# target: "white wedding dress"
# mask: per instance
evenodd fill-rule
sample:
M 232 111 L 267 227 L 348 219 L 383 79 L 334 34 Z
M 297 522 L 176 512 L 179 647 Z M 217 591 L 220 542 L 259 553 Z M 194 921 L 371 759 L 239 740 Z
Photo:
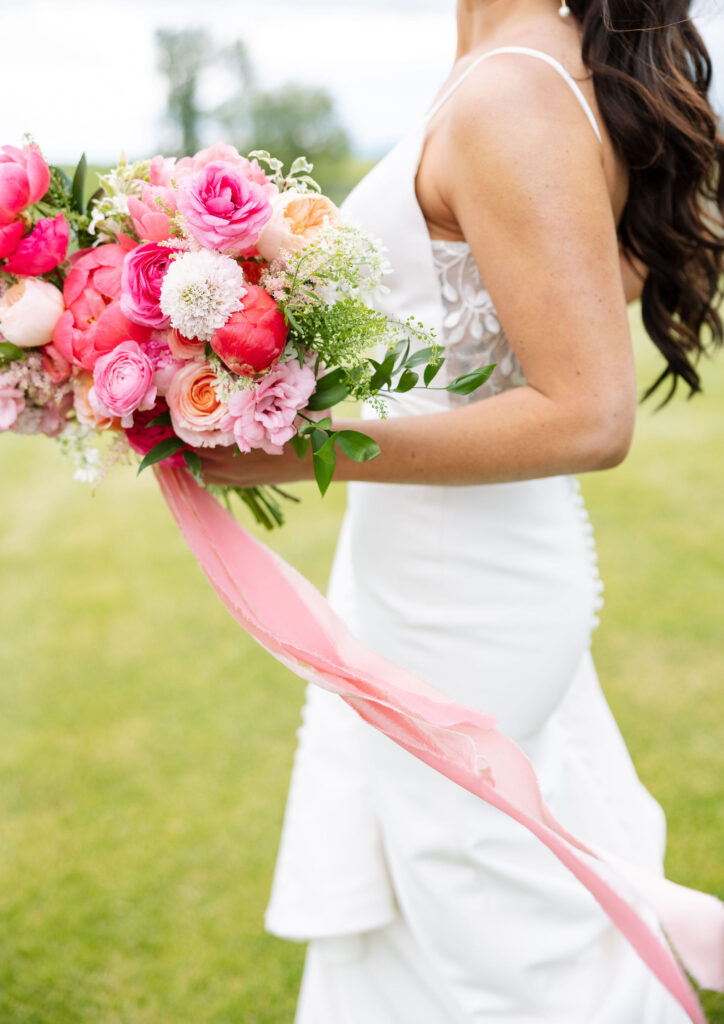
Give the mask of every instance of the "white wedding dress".
M 298 1024 L 682 1024 L 687 1017 L 572 874 L 525 828 L 431 769 L 366 724 L 338 696 L 309 685 L 266 925 L 269 932 L 293 940 L 310 940 L 296 1018 Z M 536 768 L 547 802 L 560 822 L 580 837 L 660 873 L 665 843 L 664 812 L 640 782 L 595 675 L 589 648 L 601 591 L 591 530 L 575 479 L 562 476 L 515 483 L 465 487 L 353 483 L 333 567 L 328 599 L 359 639 L 465 705 L 497 715 L 498 725 L 525 750 Z M 431 241 L 415 193 L 415 177 L 426 132 L 422 122 L 362 181 L 344 204 L 347 216 L 385 241 L 394 270 L 380 308 L 403 319 L 412 314 L 444 338 L 449 377 L 495 361 L 498 367 L 486 387 L 464 400 L 442 391 L 409 391 L 392 405 L 391 416 L 435 412 L 523 384 L 524 378 L 466 243 Z M 540 57 L 571 84 L 596 134 L 599 128 L 587 102 L 563 67 L 541 51 L 509 46 L 501 52 Z

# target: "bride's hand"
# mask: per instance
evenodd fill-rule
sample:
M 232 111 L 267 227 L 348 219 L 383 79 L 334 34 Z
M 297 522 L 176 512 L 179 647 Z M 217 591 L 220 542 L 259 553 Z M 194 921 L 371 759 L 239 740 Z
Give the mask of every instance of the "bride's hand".
M 205 483 L 237 487 L 248 487 L 286 483 L 309 479 L 312 477 L 311 459 L 300 459 L 290 445 L 285 445 L 282 455 L 270 455 L 259 449 L 255 449 L 248 453 L 241 453 L 235 445 L 201 449 L 196 449 L 201 459 L 201 474 Z

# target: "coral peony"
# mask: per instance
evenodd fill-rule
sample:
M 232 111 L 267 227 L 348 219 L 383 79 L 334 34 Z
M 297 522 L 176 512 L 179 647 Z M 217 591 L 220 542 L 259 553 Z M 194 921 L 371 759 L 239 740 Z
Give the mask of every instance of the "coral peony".
M 121 418 L 121 426 L 125 428 L 132 425 L 134 412 L 138 409 L 142 411 L 152 407 L 155 402 L 157 390 L 152 382 L 153 368 L 151 362 L 136 342 L 131 340 L 124 342 L 96 361 L 93 373 L 94 382 L 88 394 L 88 402 L 100 416 L 117 416 Z
M 240 253 L 255 244 L 261 230 L 271 215 L 272 209 L 266 188 L 248 179 L 237 165 L 222 161 L 212 161 L 200 170 L 177 194 L 178 207 L 188 222 L 190 232 L 202 247 L 230 253 Z
M 4 146 L 0 152 L 0 227 L 10 224 L 24 208 L 37 202 L 44 196 L 48 189 L 50 181 L 49 169 L 36 144 L 29 144 L 20 149 L 10 146 Z
M 244 295 L 242 309 L 232 314 L 226 324 L 216 332 L 210 342 L 211 346 L 230 370 L 240 375 L 253 376 L 266 371 L 281 354 L 285 347 L 288 330 L 282 313 L 270 295 L 262 287 L 250 286 Z
M 0 300 L 0 333 L 9 341 L 21 348 L 30 348 L 45 345 L 50 342 L 57 323 L 64 310 L 63 294 L 56 286 L 46 281 L 29 278 L 18 282 L 7 290 Z
M 166 411 L 168 407 L 165 401 L 160 400 L 151 409 L 135 413 L 133 425 L 126 430 L 126 436 L 131 447 L 134 451 L 143 456 L 160 442 L 175 437 L 172 427 L 159 425 L 149 426 L 150 422 Z M 185 465 L 182 451 L 190 449 L 185 448 L 162 460 L 163 464 L 172 468 L 179 468 Z
M 209 447 L 234 444 L 233 433 L 221 432 L 220 423 L 227 411 L 226 405 L 220 401 L 215 388 L 216 377 L 210 363 L 193 361 L 186 364 L 174 375 L 166 395 L 172 422 L 176 435 L 194 447 Z
M 281 454 L 283 445 L 296 433 L 294 422 L 298 411 L 305 407 L 316 386 L 315 374 L 310 366 L 293 361 L 278 364 L 257 386 L 232 394 L 228 400 L 228 413 L 221 423 L 221 429 L 231 430 L 241 451 L 248 452 L 253 448 L 261 448 L 269 454 Z
M 260 254 L 268 261 L 273 260 L 282 250 L 297 251 L 316 238 L 325 226 L 338 223 L 340 216 L 339 210 L 327 197 L 314 193 L 301 193 L 292 188 L 272 199 L 273 214 L 261 232 L 256 244 Z
M 0 228 L 0 259 L 4 259 L 12 255 L 23 236 L 24 230 L 24 225 L 21 220 L 17 220 L 9 224 Z
M 168 326 L 169 320 L 160 307 L 161 289 L 165 275 L 177 249 L 155 243 L 148 243 L 137 247 L 127 253 L 123 265 L 121 281 L 121 309 L 126 316 L 137 323 L 150 327 L 159 328 Z
M 59 214 L 54 218 L 41 218 L 31 232 L 20 240 L 12 255 L 3 268 L 5 272 L 20 276 L 33 276 L 49 272 L 66 258 L 70 237 L 69 226 L 64 214 Z

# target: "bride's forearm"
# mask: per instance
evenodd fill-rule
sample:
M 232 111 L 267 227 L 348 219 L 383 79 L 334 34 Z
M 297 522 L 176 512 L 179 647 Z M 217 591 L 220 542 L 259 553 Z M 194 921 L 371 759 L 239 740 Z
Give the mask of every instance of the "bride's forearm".
M 635 401 L 608 402 L 604 410 L 589 398 L 578 402 L 555 401 L 528 385 L 448 411 L 421 415 L 393 417 L 383 420 L 334 420 L 334 429 L 358 429 L 377 440 L 382 452 L 375 460 L 359 464 L 339 454 L 335 479 L 409 484 L 464 485 L 505 482 L 605 468 L 618 464 L 628 451 L 632 435 Z

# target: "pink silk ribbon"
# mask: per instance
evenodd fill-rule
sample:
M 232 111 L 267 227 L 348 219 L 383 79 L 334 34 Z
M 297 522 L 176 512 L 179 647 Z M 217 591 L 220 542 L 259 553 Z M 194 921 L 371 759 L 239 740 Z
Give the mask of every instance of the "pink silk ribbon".
M 341 696 L 361 717 L 425 763 L 525 826 L 543 842 L 590 892 L 648 966 L 696 1024 L 707 1024 L 699 1001 L 670 946 L 596 870 L 596 861 L 605 863 L 623 883 L 623 890 L 650 905 L 684 967 L 701 987 L 724 991 L 724 904 L 714 896 L 689 889 L 627 863 L 574 837 L 556 820 L 544 802 L 534 768 L 524 753 L 495 727 L 495 719 L 448 700 L 445 695 L 363 645 L 350 632 L 313 585 L 271 550 L 251 536 L 186 470 L 157 466 L 156 473 L 163 495 L 185 539 L 217 593 L 237 622 L 262 646 L 297 675 Z

